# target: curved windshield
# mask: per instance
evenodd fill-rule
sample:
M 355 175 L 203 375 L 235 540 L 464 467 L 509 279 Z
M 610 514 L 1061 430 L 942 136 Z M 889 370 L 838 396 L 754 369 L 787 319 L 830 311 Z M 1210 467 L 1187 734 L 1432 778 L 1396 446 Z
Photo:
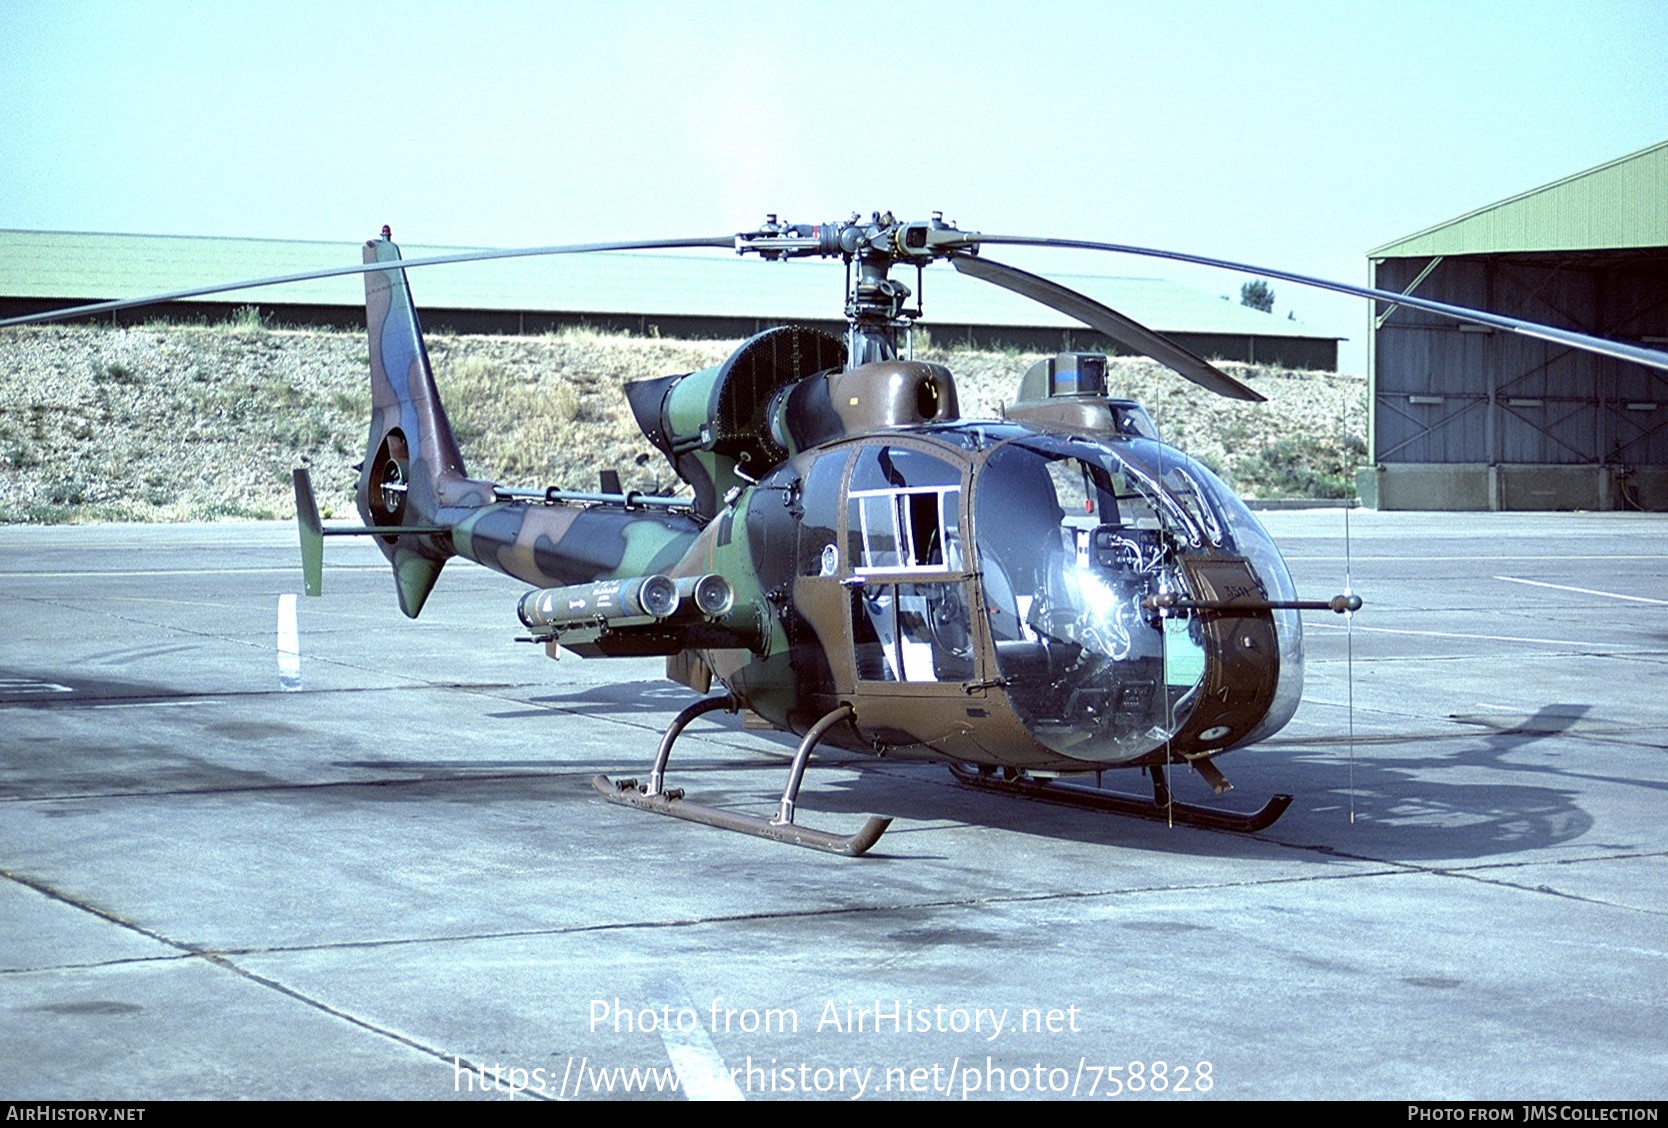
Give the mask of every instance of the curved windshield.
M 1187 459 L 1181 468 L 1194 481 L 1200 500 L 1211 509 L 1221 531 L 1221 546 L 1245 557 L 1264 587 L 1264 596 L 1271 601 L 1296 601 L 1296 588 L 1275 543 L 1241 499 L 1207 468 Z M 1301 701 L 1303 678 L 1303 653 L 1300 613 L 1289 609 L 1272 611 L 1279 645 L 1279 678 L 1273 701 L 1263 720 L 1237 744 L 1253 743 L 1278 731 L 1291 719 Z M 1177 452 L 1168 451 L 1172 461 Z
M 1273 544 L 1240 501 L 1210 472 L 1171 448 L 1143 438 L 1106 443 L 1040 435 L 1003 444 L 986 460 L 975 479 L 973 519 L 983 591 L 998 663 L 1011 700 L 1034 735 L 1056 752 L 1089 762 L 1114 763 L 1144 754 L 1177 732 L 1192 712 L 1205 672 L 1204 637 L 1197 617 L 1168 616 L 1143 606 L 1146 597 L 1188 590 L 1178 559 L 1190 553 L 1243 555 L 1272 598 L 1289 598 L 1290 580 Z M 1276 612 L 1282 662 L 1274 704 L 1252 736 L 1284 723 L 1301 693 L 1301 652 L 1295 612 Z

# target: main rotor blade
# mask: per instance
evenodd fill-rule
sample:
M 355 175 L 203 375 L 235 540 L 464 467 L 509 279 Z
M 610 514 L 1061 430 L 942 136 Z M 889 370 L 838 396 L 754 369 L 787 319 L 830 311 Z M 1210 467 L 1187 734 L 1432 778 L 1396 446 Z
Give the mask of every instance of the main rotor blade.
M 1267 398 L 1175 342 L 1083 294 L 1049 280 L 987 258 L 955 253 L 947 256 L 958 271 L 1008 289 L 1075 318 L 1114 341 L 1166 365 L 1194 383 L 1226 397 L 1261 403 Z
M 391 269 L 394 264 L 379 262 L 347 265 L 176 291 L 136 298 L 94 303 L 0 320 L 0 327 L 47 322 L 244 289 L 266 287 L 338 276 L 360 274 Z M 677 249 L 707 247 L 735 249 L 736 236 L 730 235 L 712 237 L 562 245 L 511 249 L 490 249 L 399 261 L 398 268 L 409 268 L 512 258 L 614 251 Z
M 1601 355 L 1668 370 L 1668 353 L 1521 319 L 1384 290 L 1342 283 L 1292 272 L 1180 252 L 1100 242 L 1040 237 L 976 235 L 970 233 L 965 245 L 992 244 L 1095 250 L 1181 262 L 1253 274 L 1338 293 L 1422 309 L 1458 320 L 1483 325 Z

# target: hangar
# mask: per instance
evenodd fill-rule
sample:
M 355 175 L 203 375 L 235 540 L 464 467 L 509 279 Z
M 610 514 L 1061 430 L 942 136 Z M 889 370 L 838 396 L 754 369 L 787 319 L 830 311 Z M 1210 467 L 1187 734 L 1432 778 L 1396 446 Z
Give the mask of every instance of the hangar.
M 1462 325 L 1404 306 L 1379 307 L 1373 315 L 1369 352 L 1371 461 L 1357 478 L 1362 500 L 1383 509 L 1526 510 L 1583 509 L 1668 509 L 1668 373 L 1478 326 Z M 1373 287 L 1491 311 L 1657 348 L 1668 346 L 1668 141 L 1432 226 L 1369 252 Z
M 836 262 L 770 262 L 721 256 L 611 253 L 495 261 L 423 272 L 413 284 L 427 327 L 466 333 L 534 333 L 578 325 L 642 335 L 734 339 L 787 321 L 840 331 L 841 266 Z M 358 263 L 359 243 L 312 241 L 0 230 L 0 316 Z M 1115 308 L 1206 357 L 1278 364 L 1293 368 L 1336 370 L 1338 338 L 1304 323 L 1257 310 L 1162 279 L 1050 274 L 1058 281 Z M 949 270 L 933 270 L 919 284 L 927 313 L 922 323 L 937 341 L 1038 350 L 1118 349 L 1069 317 Z M 363 285 L 355 276 L 240 292 L 109 315 L 123 324 L 159 317 L 222 320 L 240 307 L 254 305 L 275 322 L 291 325 L 363 326 Z M 459 253 L 481 248 L 401 245 L 406 258 Z

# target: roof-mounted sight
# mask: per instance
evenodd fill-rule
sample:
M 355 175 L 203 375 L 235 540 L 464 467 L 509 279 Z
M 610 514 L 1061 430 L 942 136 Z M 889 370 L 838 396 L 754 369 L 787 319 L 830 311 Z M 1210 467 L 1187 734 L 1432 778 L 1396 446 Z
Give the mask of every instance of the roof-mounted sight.
M 1110 397 L 1109 360 L 1105 354 L 1089 352 L 1064 352 L 1034 363 L 1022 379 L 1017 402 L 1005 409 L 1005 417 L 1039 426 L 1053 426 L 1069 431 L 1082 431 L 1100 435 L 1125 435 L 1159 439 L 1159 432 L 1146 410 L 1134 401 Z

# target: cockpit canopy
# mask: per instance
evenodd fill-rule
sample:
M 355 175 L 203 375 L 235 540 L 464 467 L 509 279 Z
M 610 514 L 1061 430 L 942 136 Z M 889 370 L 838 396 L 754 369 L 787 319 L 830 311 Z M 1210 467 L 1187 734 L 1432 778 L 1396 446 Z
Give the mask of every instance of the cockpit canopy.
M 1181 729 L 1197 701 L 1205 668 L 1205 641 L 1197 618 L 1160 614 L 1142 605 L 1145 597 L 1170 592 L 1190 593 L 1181 561 L 1190 555 L 1243 557 L 1271 600 L 1294 598 L 1288 573 L 1271 540 L 1236 496 L 1209 471 L 1174 449 L 1142 437 L 1106 442 L 1039 434 L 1010 440 L 991 452 L 978 472 L 973 493 L 972 519 L 985 606 L 1001 678 L 1014 705 L 1036 738 L 1058 752 L 1091 762 L 1115 762 L 1148 751 Z M 1280 652 L 1279 684 L 1267 717 L 1239 743 L 1285 724 L 1301 695 L 1301 644 L 1296 612 L 1274 612 Z
M 845 576 L 850 589 L 851 645 L 859 682 L 966 684 L 979 680 L 1001 689 L 1037 740 L 1063 757 L 1092 764 L 1114 764 L 1146 756 L 1185 727 L 1201 695 L 1210 640 L 1198 616 L 1153 610 L 1142 601 L 1165 592 L 1196 596 L 1188 570 L 1202 561 L 1234 561 L 1268 599 L 1294 599 L 1290 578 L 1270 539 L 1243 504 L 1211 472 L 1174 449 L 1147 438 L 1103 439 L 1039 434 L 1002 426 L 974 436 L 958 428 L 953 437 L 969 441 L 965 456 L 904 439 L 864 442 L 838 463 L 845 488 L 845 530 L 806 566 L 813 574 Z M 1296 612 L 1276 611 L 1277 680 L 1266 716 L 1256 725 L 1220 738 L 1222 747 L 1254 740 L 1286 723 L 1301 694 L 1302 654 Z M 808 510 L 821 510 L 835 483 L 816 471 L 807 487 Z M 981 654 L 978 638 L 987 632 L 991 646 Z

